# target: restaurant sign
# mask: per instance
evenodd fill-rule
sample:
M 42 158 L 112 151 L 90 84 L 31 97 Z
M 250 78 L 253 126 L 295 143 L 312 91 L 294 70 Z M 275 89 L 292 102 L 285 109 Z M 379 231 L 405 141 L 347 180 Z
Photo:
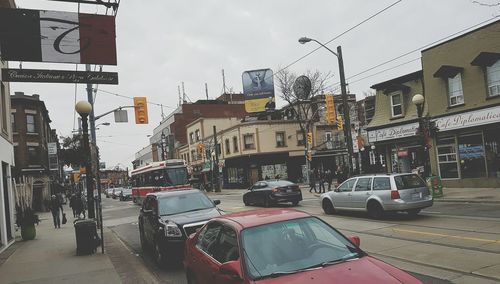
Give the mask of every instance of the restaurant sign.
M 2 69 L 2 81 L 9 82 L 23 82 L 66 83 L 80 83 L 103 84 L 107 84 L 118 85 L 118 73 L 114 72 L 97 72 L 79 71 L 57 70 L 20 69 Z
M 374 130 L 368 132 L 368 138 L 369 142 L 378 142 L 382 141 L 395 139 L 407 137 L 414 136 L 419 126 L 418 121 L 413 123 L 407 124 L 390 127 Z
M 500 106 L 493 107 L 464 113 L 447 116 L 435 119 L 434 120 L 440 132 L 471 127 L 488 124 L 500 122 Z

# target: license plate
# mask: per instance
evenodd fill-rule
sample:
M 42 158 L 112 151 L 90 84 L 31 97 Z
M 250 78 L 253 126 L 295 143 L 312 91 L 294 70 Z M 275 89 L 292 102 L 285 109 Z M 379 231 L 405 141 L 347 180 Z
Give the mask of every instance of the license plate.
M 413 193 L 412 195 L 412 199 L 416 200 L 417 199 L 421 199 L 422 197 L 422 193 Z
M 287 189 L 286 192 L 288 193 L 292 192 L 292 189 Z

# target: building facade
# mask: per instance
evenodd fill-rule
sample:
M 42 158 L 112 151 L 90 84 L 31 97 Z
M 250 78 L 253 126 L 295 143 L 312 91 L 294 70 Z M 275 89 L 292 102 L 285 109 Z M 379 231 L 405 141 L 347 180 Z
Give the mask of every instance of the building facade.
M 433 141 L 433 146 L 430 152 L 430 157 L 432 173 L 440 176 L 445 186 L 452 187 L 500 187 L 500 27 L 500 20 L 422 51 L 422 62 L 425 87 L 425 97 L 430 115 L 438 128 L 437 136 Z
M 12 136 L 11 118 L 10 93 L 9 83 L 1 81 L 1 73 L 0 75 L 0 164 L 1 169 L 0 174 L 0 253 L 14 242 L 15 206 L 14 194 L 12 180 L 12 168 L 15 164 L 14 151 Z M 15 4 L 13 0 L 0 0 L 0 8 L 15 8 Z M 7 62 L 2 60 L 0 56 L 0 74 L 2 68 L 8 68 Z
M 57 155 L 55 161 L 49 159 L 49 144 L 55 143 L 56 151 L 59 144 L 56 132 L 51 129 L 49 113 L 43 101 L 40 100 L 39 95 L 28 96 L 21 92 L 16 92 L 11 98 L 11 124 L 14 131 L 13 135 L 14 149 L 16 165 L 12 176 L 17 179 L 23 177 L 31 177 L 34 179 L 33 198 L 33 209 L 40 211 L 47 210 L 48 201 L 50 200 L 50 195 L 54 193 L 53 183 L 59 180 L 60 172 Z

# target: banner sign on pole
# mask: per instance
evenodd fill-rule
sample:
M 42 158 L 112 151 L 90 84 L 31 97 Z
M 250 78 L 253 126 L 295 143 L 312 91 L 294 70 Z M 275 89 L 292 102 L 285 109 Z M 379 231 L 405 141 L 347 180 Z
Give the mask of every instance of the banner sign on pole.
M 260 69 L 243 72 L 242 77 L 243 89 L 245 101 L 245 110 L 249 113 L 272 111 L 275 109 L 275 97 L 274 90 L 273 73 L 271 69 Z
M 117 65 L 116 49 L 115 16 L 110 16 L 78 13 L 54 11 L 0 8 L 0 38 L 2 59 L 8 61 L 20 61 L 66 63 L 112 65 Z
M 114 72 L 94 72 L 80 71 L 58 70 L 48 70 L 26 69 L 2 69 L 2 81 L 9 82 L 30 82 L 53 83 L 80 83 L 103 84 L 107 84 L 118 85 L 118 73 Z

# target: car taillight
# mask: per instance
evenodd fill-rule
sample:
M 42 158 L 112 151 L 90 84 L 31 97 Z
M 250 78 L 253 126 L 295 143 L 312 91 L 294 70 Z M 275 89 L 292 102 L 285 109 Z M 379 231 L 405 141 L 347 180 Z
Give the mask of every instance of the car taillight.
M 391 198 L 392 200 L 396 199 L 400 199 L 400 196 L 398 191 L 396 190 L 397 191 L 392 190 L 391 193 Z
M 281 190 L 277 187 L 273 188 L 272 187 L 272 192 L 278 192 Z

